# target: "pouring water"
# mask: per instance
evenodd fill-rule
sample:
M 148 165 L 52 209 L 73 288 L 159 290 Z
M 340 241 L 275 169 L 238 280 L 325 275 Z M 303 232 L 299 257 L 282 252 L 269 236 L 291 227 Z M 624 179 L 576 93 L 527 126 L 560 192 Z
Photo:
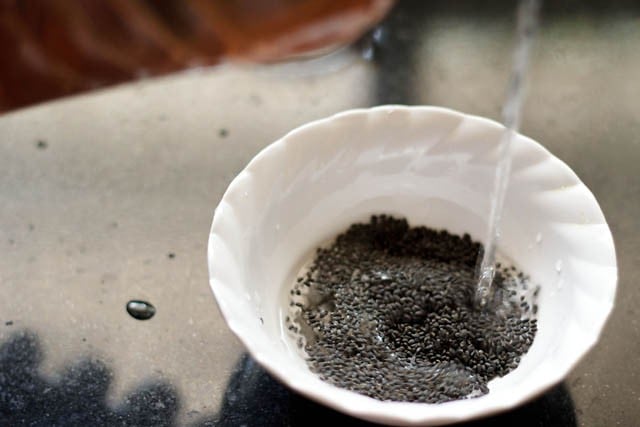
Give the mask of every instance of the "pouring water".
M 512 142 L 519 128 L 526 79 L 529 67 L 530 50 L 538 27 L 538 20 L 540 5 L 540 0 L 522 0 L 518 11 L 517 28 L 517 37 L 510 80 L 505 103 L 502 112 L 505 129 L 500 142 L 498 162 L 494 180 L 489 218 L 488 231 L 484 243 L 484 249 L 478 275 L 478 281 L 476 293 L 476 305 L 480 308 L 485 308 L 492 295 L 492 284 L 495 274 L 495 263 L 496 249 L 500 236 L 500 226 L 504 201 L 507 189 L 511 167 L 511 148 Z

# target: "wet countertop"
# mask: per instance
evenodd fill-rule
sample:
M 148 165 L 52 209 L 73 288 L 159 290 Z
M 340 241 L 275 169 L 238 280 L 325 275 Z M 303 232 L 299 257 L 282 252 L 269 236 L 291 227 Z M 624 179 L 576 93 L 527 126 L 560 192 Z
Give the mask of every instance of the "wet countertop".
M 213 210 L 229 182 L 260 149 L 300 124 L 346 109 L 390 103 L 439 105 L 498 119 L 509 69 L 512 28 L 510 2 L 491 2 L 480 10 L 477 2 L 403 2 L 380 27 L 357 45 L 321 58 L 295 63 L 256 67 L 227 65 L 138 82 L 0 115 L 0 425 L 301 426 L 312 420 L 362 426 L 371 425 L 339 414 L 288 391 L 255 364 L 225 325 L 209 289 L 205 252 Z M 614 234 L 620 272 L 616 306 L 599 343 L 561 385 L 520 408 L 470 425 L 635 426 L 640 415 L 640 253 L 640 180 L 637 173 L 640 154 L 640 5 L 629 2 L 566 2 L 546 8 L 540 40 L 536 48 L 521 132 L 536 139 L 573 168 L 598 199 Z M 157 311 L 149 320 L 139 320 L 126 313 L 129 300 L 149 301 Z

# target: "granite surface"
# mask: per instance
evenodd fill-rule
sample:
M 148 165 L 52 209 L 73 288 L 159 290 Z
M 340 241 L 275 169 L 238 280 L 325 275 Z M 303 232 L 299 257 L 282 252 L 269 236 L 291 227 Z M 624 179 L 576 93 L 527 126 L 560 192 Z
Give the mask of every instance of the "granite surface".
M 309 419 L 350 425 L 371 425 L 331 411 L 286 390 L 251 360 L 227 328 L 209 291 L 205 249 L 213 210 L 229 182 L 258 150 L 302 123 L 349 108 L 389 103 L 434 104 L 498 119 L 510 62 L 512 2 L 402 2 L 385 23 L 356 46 L 323 58 L 298 63 L 258 67 L 224 66 L 139 82 L 21 110 L 0 117 L 0 425 L 80 426 L 89 425 L 284 426 L 307 425 Z M 600 341 L 563 384 L 516 410 L 469 425 L 576 426 L 635 426 L 640 416 L 640 286 L 640 180 L 637 173 L 640 155 L 640 5 L 636 2 L 568 2 L 548 4 L 534 60 L 522 131 L 542 143 L 572 167 L 597 197 L 613 231 L 618 255 L 620 278 L 616 306 Z M 127 314 L 126 303 L 133 298 L 152 302 L 158 313 L 142 322 Z

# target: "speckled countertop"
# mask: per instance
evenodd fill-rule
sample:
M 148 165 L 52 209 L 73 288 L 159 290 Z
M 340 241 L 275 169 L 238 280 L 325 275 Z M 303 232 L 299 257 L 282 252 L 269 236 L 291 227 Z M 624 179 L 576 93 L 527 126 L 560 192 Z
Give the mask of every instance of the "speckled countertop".
M 406 2 L 400 6 L 368 43 L 313 62 L 256 68 L 225 66 L 125 85 L 0 116 L 0 425 L 165 425 L 272 426 L 306 425 L 308 420 L 367 426 L 290 393 L 257 367 L 225 326 L 208 287 L 206 245 L 213 209 L 229 182 L 258 150 L 299 124 L 349 108 L 387 103 L 436 104 L 498 119 L 510 60 L 511 12 L 500 1 L 480 10 L 476 2 Z M 533 62 L 530 90 L 522 130 L 569 164 L 597 196 L 614 234 L 620 269 L 617 303 L 600 342 L 563 384 L 524 407 L 472 425 L 636 426 L 640 415 L 640 241 L 640 48 L 640 6 L 631 2 L 569 2 L 545 12 L 544 24 Z M 129 316 L 124 307 L 131 298 L 152 302 L 158 313 L 144 322 Z

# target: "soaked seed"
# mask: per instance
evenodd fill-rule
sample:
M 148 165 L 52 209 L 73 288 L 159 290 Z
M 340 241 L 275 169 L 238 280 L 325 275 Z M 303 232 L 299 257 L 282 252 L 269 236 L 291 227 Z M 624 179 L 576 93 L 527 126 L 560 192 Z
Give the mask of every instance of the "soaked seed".
M 136 319 L 141 320 L 147 320 L 151 318 L 155 315 L 156 311 L 155 307 L 151 304 L 145 301 L 135 300 L 131 300 L 126 304 L 126 309 L 129 314 Z
M 306 337 L 305 351 L 310 369 L 326 382 L 382 400 L 411 401 L 435 403 L 488 394 L 487 383 L 493 378 L 505 375 L 517 366 L 520 357 L 529 349 L 537 329 L 536 320 L 523 318 L 538 311 L 530 296 L 522 295 L 528 277 L 511 265 L 497 265 L 494 301 L 489 310 L 477 311 L 472 304 L 475 287 L 475 264 L 482 246 L 467 235 L 462 237 L 424 227 L 409 227 L 407 220 L 375 215 L 369 223 L 354 224 L 329 247 L 317 249 L 314 261 L 306 273 L 297 278 L 292 294 L 298 299 L 290 305 L 300 307 L 300 312 L 291 314 L 292 322 L 300 325 L 300 333 Z

